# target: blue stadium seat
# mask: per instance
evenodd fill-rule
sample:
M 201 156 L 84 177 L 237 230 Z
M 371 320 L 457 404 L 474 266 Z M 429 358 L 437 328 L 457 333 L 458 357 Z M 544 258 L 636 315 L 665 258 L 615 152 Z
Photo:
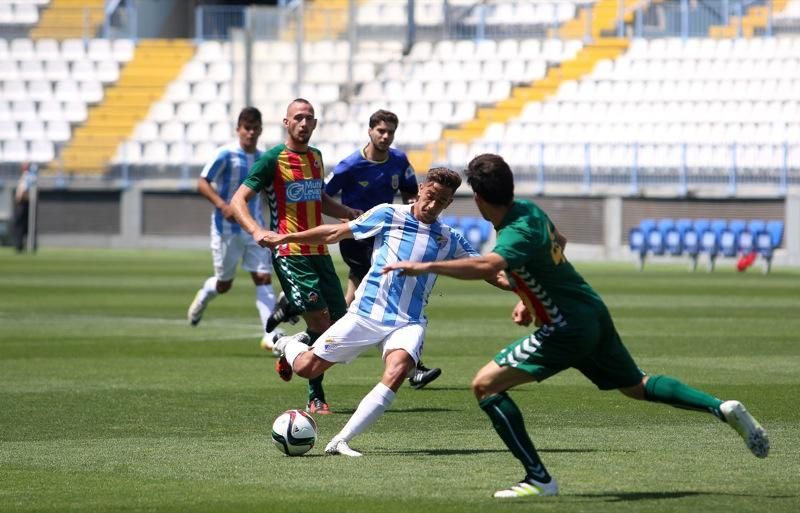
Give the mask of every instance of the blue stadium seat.
M 670 229 L 666 232 L 665 239 L 666 251 L 673 256 L 678 256 L 682 254 L 684 250 L 684 238 L 685 234 L 692 226 L 692 219 L 682 218 L 676 221 L 674 227 Z
M 721 232 L 727 227 L 727 221 L 718 219 L 708 223 L 707 228 L 701 232 L 697 232 L 700 234 L 700 246 L 701 252 L 708 254 L 709 258 L 708 267 L 709 271 L 713 271 L 715 264 L 716 257 L 718 256 L 720 248 L 719 244 Z M 699 220 L 694 223 L 696 228 Z
M 462 217 L 459 223 L 465 237 L 476 250 L 480 251 L 481 247 L 489 238 L 491 226 L 490 223 L 479 217 Z
M 739 219 L 735 219 L 728 222 L 728 227 L 721 232 L 719 240 L 721 253 L 727 257 L 734 257 L 738 254 L 739 250 L 738 242 L 741 234 L 746 227 L 746 221 Z
M 662 222 L 665 220 L 661 220 L 655 224 L 657 225 L 646 233 L 646 238 L 648 251 L 654 255 L 663 255 L 665 251 L 665 231 L 662 231 Z M 664 223 L 663 226 L 669 228 L 675 225 L 670 218 L 669 223 Z
M 646 236 L 651 230 L 656 228 L 657 224 L 656 220 L 651 218 L 645 218 L 640 221 L 639 227 Z
M 737 247 L 740 253 L 744 255 L 749 254 L 756 250 L 755 241 L 758 234 L 766 229 L 766 223 L 762 220 L 756 219 L 747 222 L 744 230 L 739 234 Z
M 777 248 L 781 246 L 782 241 L 784 225 L 783 221 L 779 220 L 771 220 L 766 223 L 766 230 L 770 235 L 772 240 L 772 244 L 773 248 Z

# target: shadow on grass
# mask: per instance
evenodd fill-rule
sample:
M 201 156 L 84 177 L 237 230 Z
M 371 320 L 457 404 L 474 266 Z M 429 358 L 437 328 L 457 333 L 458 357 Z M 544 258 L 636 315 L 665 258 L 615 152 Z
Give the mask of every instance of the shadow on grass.
M 402 409 L 391 409 L 386 411 L 385 414 L 420 413 L 432 413 L 451 412 L 462 411 L 462 410 L 446 408 L 406 408 Z M 355 411 L 355 409 L 335 409 L 332 414 L 347 415 L 352 415 Z
M 477 454 L 509 453 L 504 449 L 427 449 L 422 448 L 418 449 L 378 449 L 370 452 L 374 454 L 419 456 L 417 455 L 432 456 L 474 455 Z M 625 452 L 623 451 L 599 451 L 595 449 L 546 449 L 538 451 L 545 453 L 583 453 L 606 452 Z
M 774 495 L 731 493 L 727 493 L 707 491 L 676 491 L 672 492 L 631 492 L 629 493 L 619 492 L 603 494 L 581 494 L 573 495 L 570 497 L 597 499 L 605 499 L 606 502 L 621 502 L 651 500 L 678 499 L 689 497 L 701 496 L 740 497 L 759 497 L 773 499 L 781 499 L 796 498 L 796 495 Z

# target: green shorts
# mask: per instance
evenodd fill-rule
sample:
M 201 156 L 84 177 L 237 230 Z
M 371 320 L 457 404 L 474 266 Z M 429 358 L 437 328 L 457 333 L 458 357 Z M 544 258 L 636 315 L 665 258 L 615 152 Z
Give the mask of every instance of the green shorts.
M 294 255 L 290 256 L 274 257 L 273 268 L 288 299 L 303 311 L 316 311 L 328 308 L 333 323 L 347 312 L 343 290 L 330 256 L 324 255 L 315 255 L 309 256 Z
M 567 327 L 562 328 L 551 325 L 544 326 L 531 335 L 516 340 L 498 353 L 494 360 L 498 365 L 513 367 L 529 374 L 538 381 L 542 381 L 568 368 L 576 368 L 602 390 L 608 390 L 633 386 L 641 382 L 644 373 L 636 364 L 619 337 L 608 311 L 600 315 L 571 321 L 580 327 L 574 328 Z

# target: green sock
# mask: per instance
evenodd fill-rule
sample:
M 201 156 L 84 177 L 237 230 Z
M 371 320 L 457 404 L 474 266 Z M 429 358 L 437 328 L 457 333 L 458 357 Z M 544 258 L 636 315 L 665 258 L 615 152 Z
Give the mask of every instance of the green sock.
M 324 374 L 308 381 L 308 398 L 309 402 L 314 399 L 317 398 L 325 402 L 325 393 L 322 385 Z M 312 346 L 322 333 L 316 333 L 306 329 L 306 333 L 310 336 L 309 346 Z
M 710 412 L 724 421 L 724 417 L 720 412 L 719 408 L 723 401 L 704 392 L 693 388 L 669 376 L 659 375 L 649 376 L 645 388 L 645 397 L 648 401 L 664 403 L 679 408 Z
M 531 440 L 526 431 L 521 413 L 516 404 L 505 392 L 485 398 L 479 402 L 480 407 L 485 411 L 491 420 L 495 430 L 512 453 L 522 464 L 526 471 L 526 478 L 532 478 L 539 482 L 546 483 L 551 482 L 551 477 L 541 461 Z

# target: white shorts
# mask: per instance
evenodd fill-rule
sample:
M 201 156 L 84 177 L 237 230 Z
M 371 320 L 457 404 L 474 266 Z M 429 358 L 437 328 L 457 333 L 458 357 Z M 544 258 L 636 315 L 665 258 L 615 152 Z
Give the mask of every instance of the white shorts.
M 355 314 L 347 313 L 323 333 L 314 344 L 312 349 L 315 354 L 326 361 L 338 363 L 348 363 L 352 361 L 363 352 L 372 347 L 378 347 L 382 352 L 382 356 L 384 360 L 389 352 L 396 349 L 401 349 L 408 353 L 416 363 L 420 361 L 426 325 L 422 324 L 405 324 L 398 326 L 388 326 L 372 319 Z
M 211 246 L 215 276 L 220 281 L 231 281 L 235 276 L 238 264 L 242 261 L 242 267 L 245 271 L 268 274 L 272 274 L 272 262 L 270 250 L 259 246 L 247 232 L 235 234 L 219 234 L 212 226 L 211 231 Z

